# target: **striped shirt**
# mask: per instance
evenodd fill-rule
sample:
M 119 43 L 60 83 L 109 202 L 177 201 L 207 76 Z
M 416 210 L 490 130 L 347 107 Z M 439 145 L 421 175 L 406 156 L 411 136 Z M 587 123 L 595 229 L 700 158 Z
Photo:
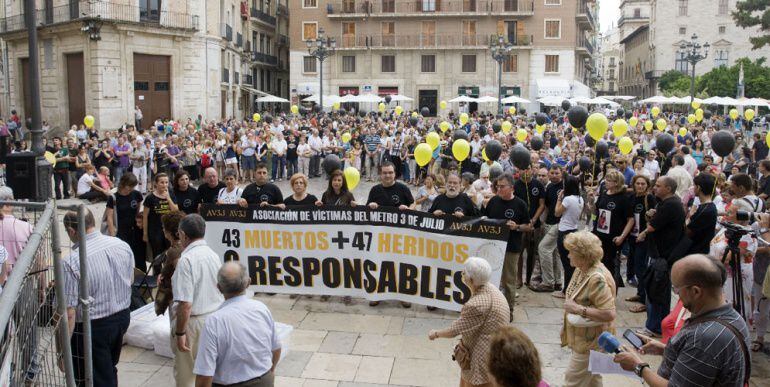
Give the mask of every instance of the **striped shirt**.
M 658 375 L 668 380 L 670 386 L 731 386 L 738 387 L 743 386 L 745 371 L 745 361 L 743 351 L 737 337 L 727 328 L 718 322 L 710 321 L 693 325 L 689 324 L 690 318 L 681 331 L 669 341 L 665 349 L 663 361 L 658 371 Z M 746 345 L 749 346 L 749 331 L 745 322 L 730 304 L 720 307 L 701 316 L 717 318 L 730 324 L 743 334 Z
M 128 244 L 118 238 L 104 235 L 97 231 L 93 231 L 85 236 L 87 260 L 89 295 L 93 300 L 90 306 L 90 319 L 94 320 L 109 316 L 128 308 L 130 304 L 133 275 L 134 259 L 132 251 Z M 64 262 L 65 279 L 64 284 L 68 307 L 74 308 L 78 306 L 78 286 L 80 279 L 79 241 L 73 247 L 71 254 Z M 76 321 L 80 322 L 80 317 L 78 313 Z
M 372 152 L 376 151 L 378 146 L 381 145 L 381 139 L 379 135 L 374 134 L 370 134 L 365 137 L 364 142 L 368 151 Z

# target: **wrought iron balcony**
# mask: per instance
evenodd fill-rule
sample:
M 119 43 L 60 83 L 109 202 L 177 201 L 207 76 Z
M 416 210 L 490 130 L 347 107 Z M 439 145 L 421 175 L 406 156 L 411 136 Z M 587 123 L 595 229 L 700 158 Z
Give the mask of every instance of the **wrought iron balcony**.
M 374 17 L 410 16 L 425 16 L 429 15 L 442 16 L 503 14 L 509 16 L 530 16 L 534 14 L 534 0 L 373 0 L 342 0 L 327 3 L 327 13 L 329 17 L 343 18 L 348 17 L 358 17 L 366 15 Z
M 252 61 L 258 63 L 274 66 L 278 66 L 278 58 L 275 56 L 257 52 L 253 52 L 255 53 L 252 53 Z
M 276 26 L 276 19 L 275 17 L 268 14 L 255 8 L 251 8 L 251 16 L 252 18 L 272 26 Z

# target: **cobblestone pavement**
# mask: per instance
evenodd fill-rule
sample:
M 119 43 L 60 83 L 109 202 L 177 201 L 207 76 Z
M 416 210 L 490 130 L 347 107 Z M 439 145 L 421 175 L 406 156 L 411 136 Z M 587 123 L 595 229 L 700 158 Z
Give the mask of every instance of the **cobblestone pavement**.
M 324 302 L 317 297 L 292 299 L 285 295 L 267 296 L 259 295 L 255 297 L 266 303 L 277 321 L 294 326 L 287 355 L 277 368 L 276 386 L 294 387 L 303 386 L 372 387 L 392 385 L 403 386 L 455 386 L 459 384 L 459 369 L 450 358 L 455 341 L 445 339 L 427 340 L 428 330 L 448 326 L 459 313 L 437 310 L 428 312 L 425 307 L 415 305 L 410 309 L 404 309 L 396 302 L 384 302 L 377 307 L 369 307 L 366 301 L 357 298 L 351 305 L 343 305 L 341 298 L 334 297 Z M 543 367 L 543 377 L 553 386 L 562 385 L 564 372 L 569 362 L 570 351 L 559 346 L 559 335 L 562 322 L 561 300 L 552 297 L 547 293 L 535 293 L 522 287 L 516 306 L 513 325 L 524 331 L 538 347 Z M 173 386 L 173 361 L 142 349 L 124 346 L 118 370 L 121 386 Z M 633 314 L 627 311 L 630 305 L 622 300 L 634 293 L 633 288 L 622 288 L 618 297 L 616 326 L 619 334 L 627 328 L 640 328 L 644 322 L 644 314 Z M 754 354 L 752 386 L 770 386 L 770 363 L 766 354 Z M 609 376 L 604 379 L 607 387 L 637 384 L 632 379 L 620 376 Z M 319 197 L 326 187 L 326 180 L 312 178 L 309 191 Z M 354 193 L 359 202 L 364 202 L 371 184 L 363 180 Z M 104 205 L 90 205 L 100 220 Z M 278 182 L 285 195 L 289 194 L 288 182 Z M 655 369 L 660 364 L 660 358 L 647 357 Z

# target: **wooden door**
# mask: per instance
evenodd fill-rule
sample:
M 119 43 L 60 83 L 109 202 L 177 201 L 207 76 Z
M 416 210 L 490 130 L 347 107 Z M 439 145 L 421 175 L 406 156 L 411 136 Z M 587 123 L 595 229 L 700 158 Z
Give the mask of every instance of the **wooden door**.
M 67 84 L 68 105 L 69 115 L 69 125 L 81 123 L 86 114 L 85 97 L 84 59 L 82 52 L 76 53 L 66 54 Z
M 134 78 L 135 104 L 142 110 L 143 116 L 143 126 L 147 127 L 158 118 L 171 118 L 170 103 L 171 86 L 170 79 L 170 56 L 163 56 L 139 54 L 134 54 Z

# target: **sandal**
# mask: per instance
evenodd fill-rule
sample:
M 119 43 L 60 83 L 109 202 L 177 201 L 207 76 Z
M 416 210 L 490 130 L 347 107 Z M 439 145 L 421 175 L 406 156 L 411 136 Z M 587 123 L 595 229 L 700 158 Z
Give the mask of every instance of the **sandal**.
M 763 351 L 764 347 L 764 343 L 763 341 L 755 340 L 750 344 L 752 344 L 751 349 L 752 352 L 758 352 Z
M 539 283 L 541 284 L 534 285 L 529 287 L 532 291 L 540 293 L 551 292 L 555 291 L 554 290 L 553 286 L 550 286 L 545 284 Z
M 559 291 L 554 291 L 551 295 L 556 298 L 563 299 L 565 298 L 565 294 L 563 292 Z
M 625 301 L 629 302 L 633 302 L 640 303 L 642 302 L 641 297 L 637 295 L 634 295 L 634 296 L 626 298 Z
M 647 308 L 646 305 L 635 305 L 631 307 L 630 306 L 629 311 L 632 313 L 639 313 L 646 312 Z

